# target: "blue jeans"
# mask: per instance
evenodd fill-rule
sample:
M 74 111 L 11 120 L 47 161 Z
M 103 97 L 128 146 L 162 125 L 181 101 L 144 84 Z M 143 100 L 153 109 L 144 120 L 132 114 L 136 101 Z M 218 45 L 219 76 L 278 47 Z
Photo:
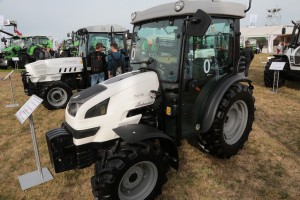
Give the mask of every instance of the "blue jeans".
M 102 73 L 94 74 L 91 75 L 91 86 L 93 86 L 97 84 L 98 83 L 100 83 L 104 81 L 105 75 L 103 71 Z

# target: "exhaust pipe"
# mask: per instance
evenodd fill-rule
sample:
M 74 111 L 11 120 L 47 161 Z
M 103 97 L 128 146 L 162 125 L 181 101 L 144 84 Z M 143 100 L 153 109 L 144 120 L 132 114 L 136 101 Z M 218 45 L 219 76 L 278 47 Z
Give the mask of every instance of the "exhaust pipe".
M 246 14 L 251 8 L 252 0 L 249 0 L 249 7 L 245 10 L 244 11 Z

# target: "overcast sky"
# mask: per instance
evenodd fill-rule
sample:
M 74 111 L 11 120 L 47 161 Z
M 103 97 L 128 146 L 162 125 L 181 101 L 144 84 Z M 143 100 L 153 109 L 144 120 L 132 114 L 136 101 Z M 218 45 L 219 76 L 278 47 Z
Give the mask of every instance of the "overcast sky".
M 0 0 L 0 15 L 4 15 L 5 19 L 17 20 L 18 24 L 18 29 L 25 35 L 45 35 L 52 36 L 61 40 L 67 37 L 66 36 L 67 32 L 91 25 L 118 24 L 125 27 L 130 30 L 132 29 L 130 22 L 130 14 L 136 11 L 141 11 L 150 7 L 169 2 L 176 2 L 176 0 L 90 0 L 6 0 Z M 282 9 L 281 17 L 281 24 L 288 24 L 292 20 L 300 20 L 299 11 L 299 0 L 252 0 L 252 9 L 247 13 L 247 17 L 242 20 L 242 27 L 246 27 L 249 23 L 249 14 L 258 14 L 257 25 L 260 26 L 264 26 L 266 22 L 266 10 L 277 7 Z M 223 0 L 225 1 L 229 1 L 242 3 L 248 5 L 249 0 Z M 11 32 L 13 28 L 6 28 L 6 30 Z

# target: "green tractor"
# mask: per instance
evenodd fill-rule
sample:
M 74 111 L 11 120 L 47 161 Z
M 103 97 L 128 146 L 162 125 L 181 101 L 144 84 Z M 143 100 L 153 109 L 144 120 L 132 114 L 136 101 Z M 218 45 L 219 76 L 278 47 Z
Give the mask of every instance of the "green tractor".
M 19 52 L 19 56 L 20 61 L 19 61 L 21 66 L 24 66 L 29 63 L 32 62 L 45 59 L 45 48 L 49 48 L 51 49 L 53 47 L 52 42 L 48 37 L 44 36 L 31 36 L 27 37 L 24 37 L 25 41 L 26 41 L 25 44 L 24 48 Z
M 24 40 L 22 39 L 18 36 L 12 36 L 12 37 L 7 39 L 3 37 L 1 40 L 5 45 L 5 47 L 0 54 L 0 67 L 4 69 L 7 69 L 8 66 L 13 66 L 12 58 L 14 57 L 18 57 L 18 53 L 22 48 L 23 45 L 24 47 Z
M 78 56 L 79 38 L 79 37 L 73 30 L 70 35 L 70 33 L 67 34 L 68 37 L 72 36 L 71 37 L 71 39 L 64 40 L 62 44 L 61 48 L 59 52 L 59 56 L 62 57 L 74 57 Z
M 12 58 L 14 57 L 18 57 L 19 59 L 19 67 L 23 67 L 27 64 L 35 61 L 45 59 L 45 48 L 53 48 L 52 40 L 45 36 L 32 36 L 24 37 L 16 36 L 12 36 L 12 37 L 8 39 L 3 38 L 0 40 L 6 44 L 7 44 L 8 40 L 9 40 L 9 45 L 4 49 L 0 55 L 0 67 L 5 68 L 9 66 L 14 66 L 13 63 Z

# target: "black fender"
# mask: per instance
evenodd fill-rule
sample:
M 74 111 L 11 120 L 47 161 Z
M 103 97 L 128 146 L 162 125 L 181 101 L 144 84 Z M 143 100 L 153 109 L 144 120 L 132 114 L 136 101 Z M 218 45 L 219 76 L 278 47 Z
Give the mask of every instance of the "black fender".
M 19 56 L 23 55 L 27 56 L 29 63 L 33 62 L 34 61 L 33 57 L 32 57 L 26 52 L 21 51 L 21 52 L 18 53 L 18 57 L 21 57 Z
M 286 62 L 284 69 L 285 70 L 290 70 L 290 64 L 288 56 L 284 54 L 276 54 L 272 56 L 276 57 L 274 58 L 276 59 L 271 61 L 280 62 Z
M 214 121 L 217 110 L 222 99 L 225 94 L 232 85 L 239 82 L 248 82 L 251 86 L 253 90 L 253 86 L 251 84 L 252 81 L 249 78 L 245 77 L 243 71 L 242 73 L 238 73 L 225 78 L 221 79 L 215 87 L 212 87 L 213 90 L 208 94 L 210 94 L 207 99 L 205 103 L 205 106 L 202 107 L 202 110 L 198 110 L 197 112 L 201 113 L 200 120 L 200 129 L 202 133 L 205 133 L 209 131 Z
M 147 125 L 141 124 L 131 124 L 129 125 L 121 126 L 112 130 L 122 139 L 126 142 L 129 143 L 136 143 L 144 140 L 153 139 L 159 139 L 162 150 L 169 154 L 171 158 L 170 160 L 170 164 L 174 169 L 178 170 L 179 164 L 179 159 L 177 146 L 173 139 L 168 136 L 162 132 L 155 128 Z

